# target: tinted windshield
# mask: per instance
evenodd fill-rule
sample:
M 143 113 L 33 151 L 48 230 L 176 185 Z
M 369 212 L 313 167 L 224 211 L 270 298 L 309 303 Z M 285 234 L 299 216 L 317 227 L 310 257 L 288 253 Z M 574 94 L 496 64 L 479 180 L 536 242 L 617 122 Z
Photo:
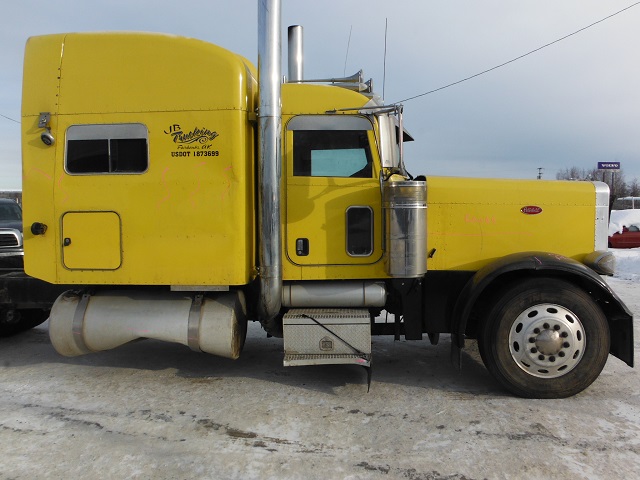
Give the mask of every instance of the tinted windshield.
M 20 207 L 15 203 L 6 203 L 0 204 L 0 220 L 9 221 L 22 221 L 21 211 Z

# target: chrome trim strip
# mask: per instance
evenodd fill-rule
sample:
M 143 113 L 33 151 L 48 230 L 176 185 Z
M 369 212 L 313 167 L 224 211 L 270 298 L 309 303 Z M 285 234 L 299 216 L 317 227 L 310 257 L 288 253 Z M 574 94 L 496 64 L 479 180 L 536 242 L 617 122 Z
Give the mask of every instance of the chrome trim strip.
M 595 214 L 594 247 L 594 251 L 602 250 L 606 251 L 608 247 L 609 206 L 609 202 L 610 194 L 609 187 L 606 183 L 594 181 L 596 182 L 592 182 L 595 188 Z

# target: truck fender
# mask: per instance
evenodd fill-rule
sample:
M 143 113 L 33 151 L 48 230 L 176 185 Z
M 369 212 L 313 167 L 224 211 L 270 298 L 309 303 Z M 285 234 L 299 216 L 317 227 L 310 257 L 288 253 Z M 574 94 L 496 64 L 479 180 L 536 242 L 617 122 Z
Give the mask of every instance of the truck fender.
M 611 340 L 610 353 L 632 367 L 634 359 L 633 332 L 633 315 L 619 297 L 597 273 L 585 265 L 573 259 L 548 252 L 520 252 L 503 257 L 480 269 L 467 283 L 460 293 L 454 308 L 451 327 L 452 337 L 451 359 L 453 364 L 460 368 L 461 362 L 461 350 L 464 346 L 465 333 L 468 321 L 475 306 L 485 292 L 500 282 L 509 281 L 528 276 L 549 276 L 562 277 L 577 284 L 596 300 L 606 316 L 609 324 Z

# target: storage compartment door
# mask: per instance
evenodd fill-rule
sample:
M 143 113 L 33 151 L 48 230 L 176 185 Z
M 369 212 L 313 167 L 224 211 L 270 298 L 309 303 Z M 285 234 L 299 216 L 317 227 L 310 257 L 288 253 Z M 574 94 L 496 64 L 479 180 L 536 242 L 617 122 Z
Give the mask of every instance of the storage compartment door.
M 62 222 L 62 253 L 63 263 L 66 268 L 76 270 L 117 270 L 122 264 L 121 227 L 120 217 L 114 212 L 68 212 L 63 215 Z

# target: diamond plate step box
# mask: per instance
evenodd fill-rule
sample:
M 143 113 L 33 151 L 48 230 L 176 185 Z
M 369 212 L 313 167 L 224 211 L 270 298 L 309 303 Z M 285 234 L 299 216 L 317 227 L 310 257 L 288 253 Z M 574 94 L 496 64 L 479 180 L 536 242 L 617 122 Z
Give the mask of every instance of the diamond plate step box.
M 284 345 L 285 351 L 284 366 L 291 366 L 334 364 L 355 364 L 370 367 L 371 359 L 371 336 L 369 312 L 365 309 L 292 309 L 283 318 Z

